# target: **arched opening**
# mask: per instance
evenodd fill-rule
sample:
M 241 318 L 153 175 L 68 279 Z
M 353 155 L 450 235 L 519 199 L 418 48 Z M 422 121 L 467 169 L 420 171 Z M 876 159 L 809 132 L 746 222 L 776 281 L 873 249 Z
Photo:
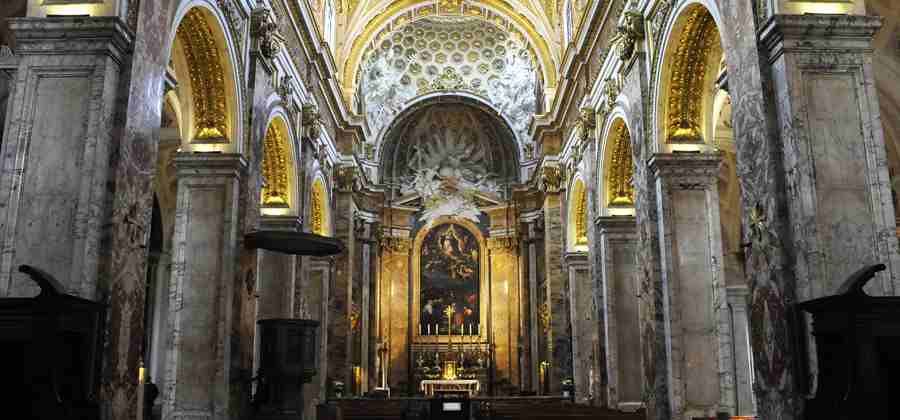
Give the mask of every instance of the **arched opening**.
M 310 206 L 309 210 L 310 230 L 313 233 L 324 236 L 331 236 L 331 226 L 329 198 L 323 178 L 319 176 L 314 181 L 310 190 Z
M 568 245 L 568 249 L 573 252 L 587 252 L 588 248 L 587 228 L 588 226 L 587 201 L 587 194 L 584 182 L 581 177 L 577 175 L 570 190 L 568 206 L 568 216 L 569 222 L 566 224 L 569 226 L 567 238 Z
M 723 56 L 719 32 L 713 17 L 706 8 L 696 3 L 688 7 L 681 13 L 670 31 L 671 36 L 666 45 L 662 68 L 664 69 L 659 82 L 658 111 L 658 135 L 661 151 L 700 150 L 709 140 L 712 123 L 709 112 L 703 111 L 710 109 L 716 89 L 715 83 Z
M 611 124 L 605 136 L 601 154 L 601 174 L 599 185 L 601 214 L 610 216 L 621 215 L 634 215 L 633 162 L 630 131 L 622 118 L 615 118 Z
M 184 150 L 201 151 L 238 152 L 240 148 L 239 140 L 240 126 L 238 116 L 239 93 L 236 89 L 227 41 L 220 25 L 212 12 L 203 7 L 193 7 L 184 14 L 176 30 L 171 51 L 168 75 L 175 84 L 180 108 L 185 115 L 183 122 Z
M 284 119 L 280 116 L 276 116 L 270 122 L 264 137 L 264 150 L 261 165 L 261 170 L 264 183 L 261 193 L 261 213 L 269 215 L 296 214 L 296 186 L 297 180 L 294 154 L 290 139 L 290 133 Z
M 707 187 L 697 190 L 671 188 L 670 209 L 674 220 L 663 220 L 664 224 L 677 231 L 671 240 L 672 275 L 677 283 L 668 286 L 678 301 L 673 304 L 674 318 L 679 325 L 671 334 L 680 341 L 680 355 L 673 356 L 674 369 L 680 371 L 681 396 L 672 402 L 673 409 L 687 416 L 711 415 L 713 410 L 739 415 L 753 415 L 752 381 L 747 320 L 744 314 L 748 292 L 743 271 L 741 193 L 737 172 L 737 158 L 732 124 L 731 99 L 727 91 L 728 80 L 719 29 L 711 12 L 701 4 L 693 3 L 682 8 L 668 30 L 669 38 L 665 45 L 657 95 L 657 125 L 658 151 L 674 153 L 673 160 L 685 166 L 696 160 L 713 164 L 718 154 L 719 168 L 713 191 Z M 691 155 L 689 152 L 705 155 L 696 159 L 677 157 Z M 688 176 L 686 172 L 677 172 L 678 176 Z

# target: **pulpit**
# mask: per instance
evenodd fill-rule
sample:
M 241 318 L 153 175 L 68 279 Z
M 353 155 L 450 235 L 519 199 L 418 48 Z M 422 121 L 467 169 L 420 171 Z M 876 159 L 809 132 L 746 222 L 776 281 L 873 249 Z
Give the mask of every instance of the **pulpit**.
M 316 374 L 316 331 L 320 322 L 311 320 L 289 319 L 268 319 L 258 321 L 261 338 L 260 351 L 259 388 L 256 401 L 261 405 L 256 420 L 282 420 L 302 418 L 303 407 L 302 386 Z
M 800 303 L 798 308 L 812 314 L 818 366 L 818 387 L 815 398 L 807 403 L 806 419 L 826 419 L 842 420 L 871 418 L 886 419 L 900 417 L 900 400 L 897 396 L 900 389 L 900 297 L 875 297 L 867 295 L 863 290 L 864 285 L 873 278 L 876 273 L 885 269 L 883 264 L 865 267 L 853 274 L 842 286 L 835 295 Z
M 64 289 L 51 275 L 31 266 L 21 265 L 18 270 L 29 276 L 42 290 L 33 298 L 0 298 L 0 381 L 10 404 L 3 407 L 3 418 L 36 418 L 99 419 L 100 414 L 97 400 L 100 366 L 101 334 L 105 305 L 65 293 Z

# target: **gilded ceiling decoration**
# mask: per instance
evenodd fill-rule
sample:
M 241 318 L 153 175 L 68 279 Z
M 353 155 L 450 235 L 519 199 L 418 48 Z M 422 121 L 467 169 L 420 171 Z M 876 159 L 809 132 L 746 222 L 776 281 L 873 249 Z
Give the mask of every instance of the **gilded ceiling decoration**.
M 264 141 L 264 152 L 261 171 L 265 181 L 265 185 L 262 191 L 262 204 L 266 207 L 289 207 L 289 169 L 290 156 L 286 133 L 283 123 L 280 119 L 276 119 L 268 127 Z
M 633 172 L 632 157 L 632 152 L 629 133 L 626 125 L 622 121 L 617 121 L 617 125 L 613 132 L 610 141 L 611 148 L 606 179 L 607 183 L 605 187 L 607 193 L 609 206 L 627 206 L 629 207 L 634 205 L 634 191 L 632 183 Z
M 703 143 L 701 130 L 701 112 L 708 57 L 711 48 L 718 39 L 719 34 L 712 17 L 703 7 L 695 7 L 689 14 L 672 59 L 668 98 L 667 127 L 667 143 Z
M 187 13 L 178 28 L 177 35 L 183 49 L 188 67 L 192 96 L 195 134 L 193 142 L 228 142 L 227 134 L 227 111 L 225 93 L 225 74 L 219 52 L 212 31 L 199 8 L 194 8 Z
M 517 137 L 523 141 L 528 138 L 528 126 L 531 116 L 536 110 L 538 74 L 534 62 L 534 56 L 522 35 L 504 20 L 498 18 L 488 25 L 482 18 L 441 16 L 421 18 L 380 34 L 375 41 L 375 46 L 366 55 L 360 76 L 360 89 L 367 119 L 374 132 L 380 132 L 411 99 L 421 95 L 438 91 L 465 91 L 482 97 L 496 108 L 512 125 Z

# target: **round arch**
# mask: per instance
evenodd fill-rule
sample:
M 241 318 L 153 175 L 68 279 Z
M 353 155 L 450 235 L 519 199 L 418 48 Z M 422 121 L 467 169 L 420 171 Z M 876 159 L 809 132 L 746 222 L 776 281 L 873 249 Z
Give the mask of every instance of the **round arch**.
M 632 180 L 634 170 L 630 129 L 621 111 L 613 114 L 604 127 L 599 158 L 597 188 L 598 196 L 599 215 L 633 215 L 635 195 Z
M 208 0 L 184 1 L 177 9 L 171 30 L 167 38 L 167 56 L 171 58 L 180 88 L 178 95 L 185 118 L 184 140 L 186 149 L 200 151 L 219 151 L 240 153 L 244 148 L 240 117 L 243 104 L 242 90 L 238 88 L 240 61 L 235 42 L 232 38 L 224 16 L 217 6 Z
M 263 144 L 263 151 L 261 165 L 261 173 L 266 183 L 261 190 L 261 213 L 271 215 L 298 214 L 297 207 L 299 194 L 297 172 L 297 151 L 294 146 L 292 133 L 285 114 L 279 110 L 275 110 L 272 114 L 266 127 Z
M 381 181 L 396 179 L 403 175 L 398 164 L 408 151 L 401 146 L 412 139 L 404 135 L 419 121 L 421 116 L 438 109 L 443 111 L 454 109 L 471 112 L 485 128 L 494 130 L 490 152 L 490 157 L 495 169 L 501 176 L 519 182 L 521 155 L 522 151 L 508 122 L 499 112 L 482 99 L 470 94 L 448 94 L 444 92 L 424 96 L 412 102 L 396 116 L 384 131 L 376 150 L 380 165 L 379 175 Z
M 581 173 L 577 173 L 573 178 L 569 191 L 567 203 L 567 233 L 566 237 L 567 247 L 568 251 L 581 252 L 586 252 L 588 249 L 588 242 L 587 233 L 589 220 L 588 219 L 588 210 L 587 189 Z
M 324 176 L 320 172 L 315 176 L 310 189 L 309 209 L 310 231 L 315 234 L 323 236 L 332 236 L 332 222 L 330 201 L 330 196 Z
M 671 13 L 664 30 L 662 47 L 659 51 L 658 65 L 654 77 L 654 131 L 656 151 L 663 152 L 704 150 L 710 142 L 712 134 L 711 107 L 716 88 L 715 82 L 722 67 L 723 53 L 719 10 L 705 1 L 692 0 L 682 2 Z

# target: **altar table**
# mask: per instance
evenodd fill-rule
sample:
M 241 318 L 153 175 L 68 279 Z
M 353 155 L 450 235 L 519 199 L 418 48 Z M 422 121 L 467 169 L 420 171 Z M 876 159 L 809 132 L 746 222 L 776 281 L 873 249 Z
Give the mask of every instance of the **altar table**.
M 470 379 L 466 380 L 422 380 L 420 387 L 426 396 L 433 396 L 436 391 L 441 392 L 468 392 L 470 396 L 476 395 L 480 389 L 479 380 Z

